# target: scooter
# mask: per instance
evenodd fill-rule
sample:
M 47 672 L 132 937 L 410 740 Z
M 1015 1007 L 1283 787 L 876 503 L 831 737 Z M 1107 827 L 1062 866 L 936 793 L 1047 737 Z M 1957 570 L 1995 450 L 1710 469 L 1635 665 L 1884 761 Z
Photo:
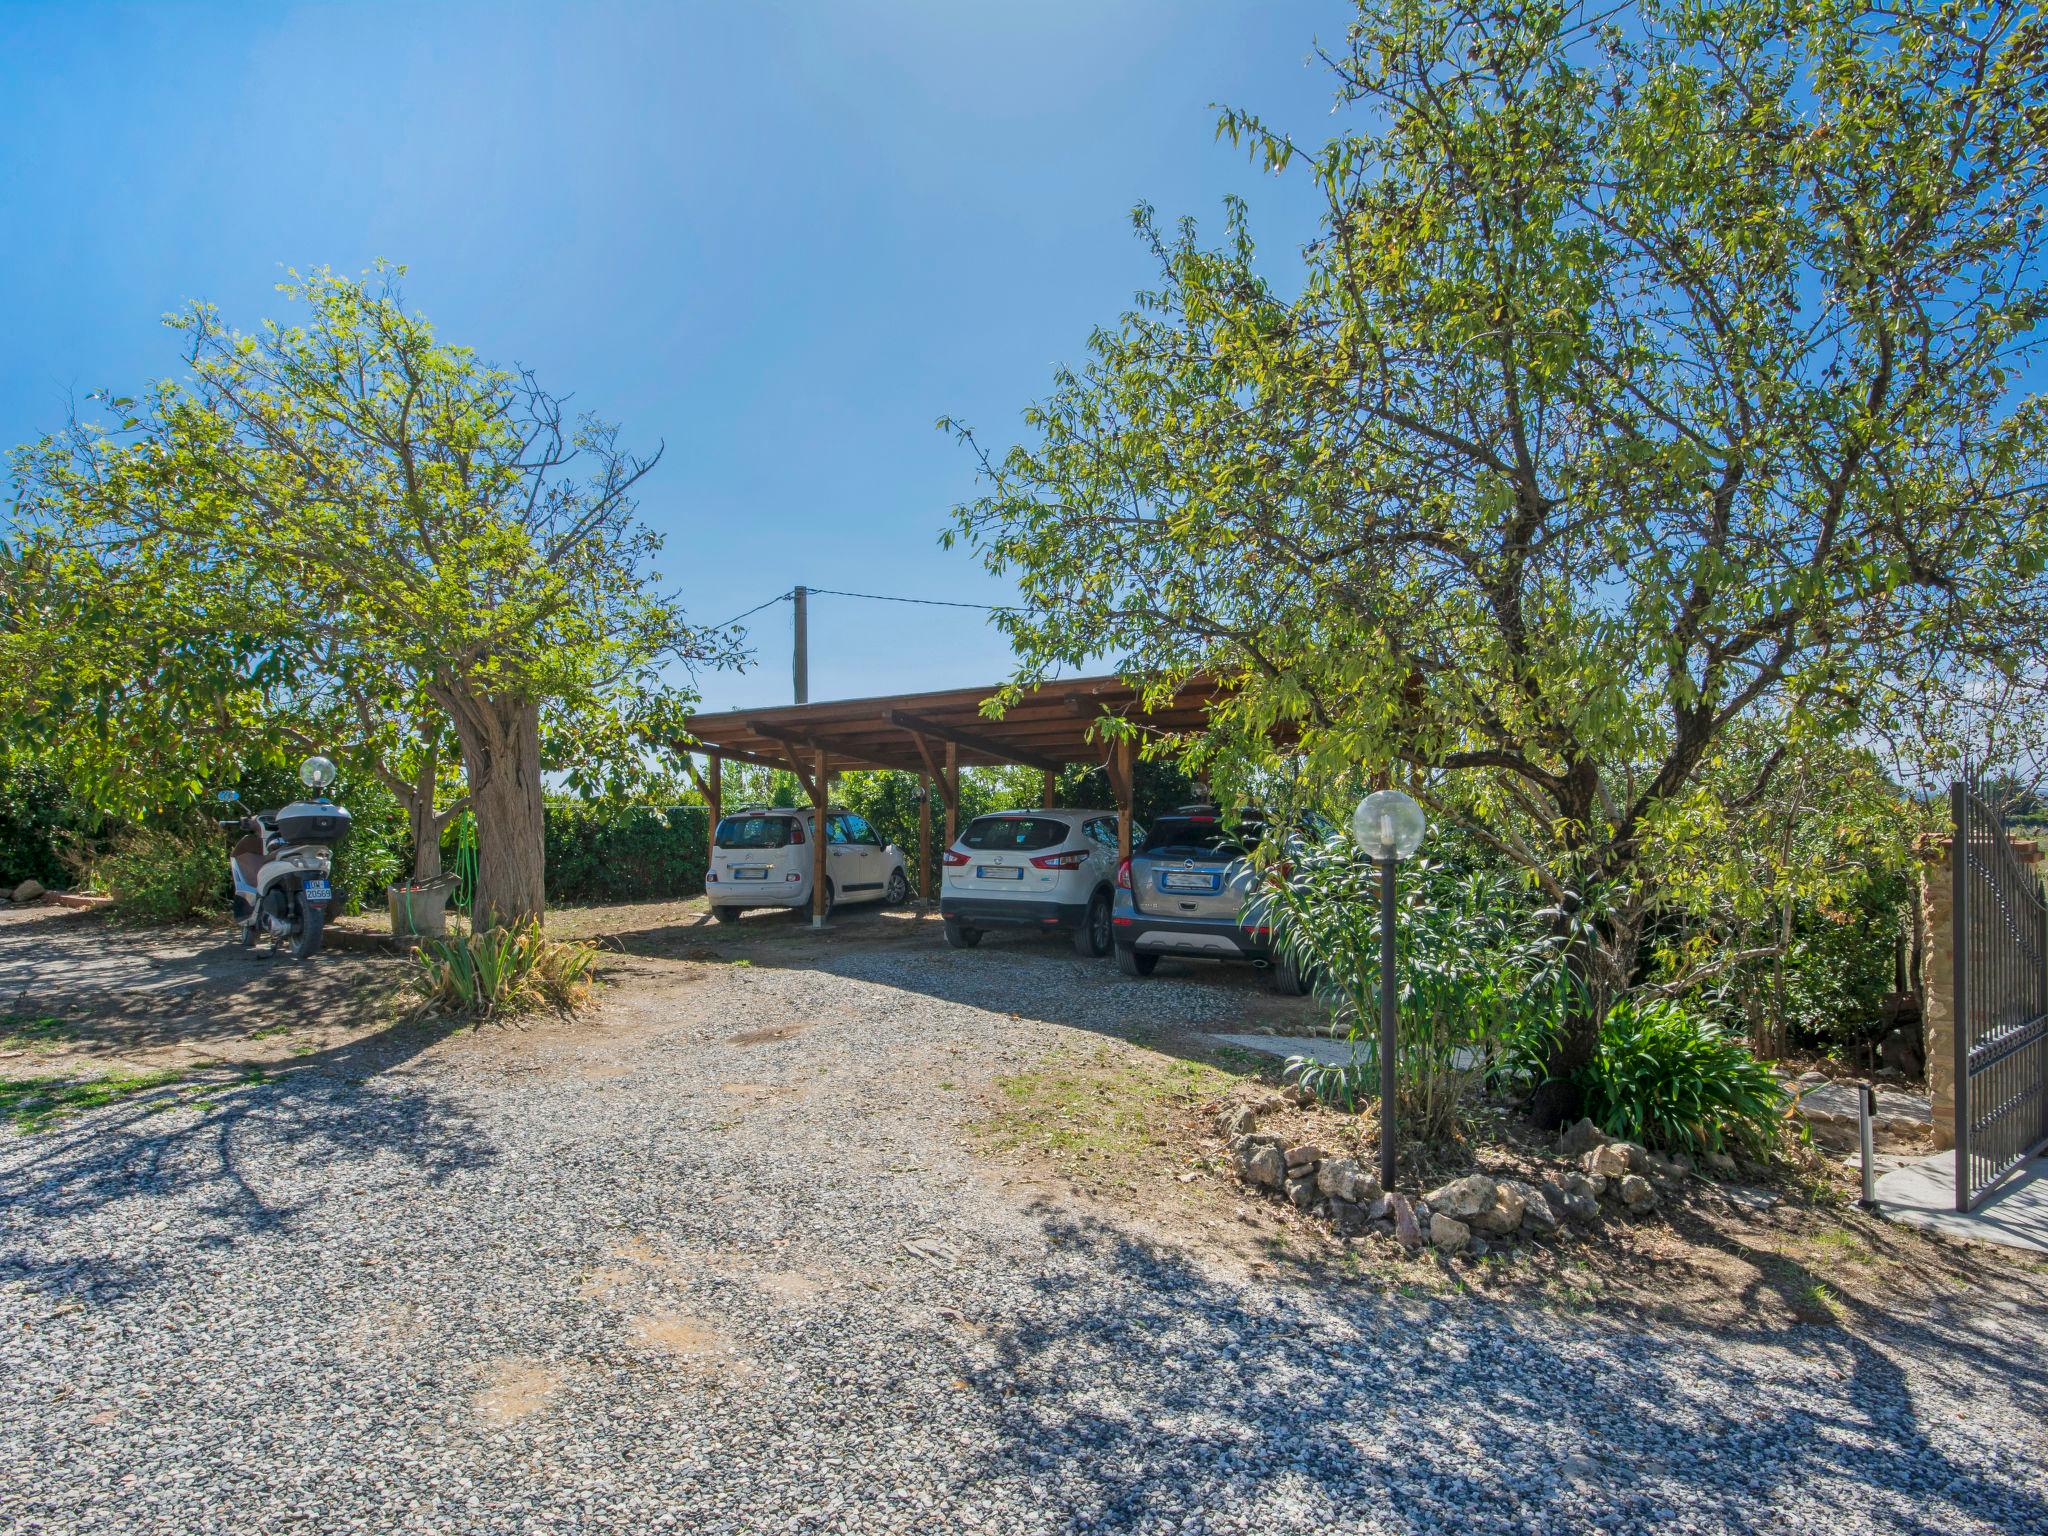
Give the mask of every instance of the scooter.
M 233 917 L 245 950 L 253 949 L 260 935 L 270 937 L 274 948 L 289 942 L 295 958 L 309 958 L 321 949 L 327 915 L 333 902 L 332 871 L 333 850 L 350 828 L 350 814 L 325 795 L 338 770 L 330 759 L 316 755 L 302 763 L 299 776 L 313 795 L 272 812 L 254 812 L 218 822 L 224 830 L 243 833 L 232 849 L 229 862 L 233 884 Z M 239 795 L 225 789 L 216 796 L 224 806 L 240 806 Z

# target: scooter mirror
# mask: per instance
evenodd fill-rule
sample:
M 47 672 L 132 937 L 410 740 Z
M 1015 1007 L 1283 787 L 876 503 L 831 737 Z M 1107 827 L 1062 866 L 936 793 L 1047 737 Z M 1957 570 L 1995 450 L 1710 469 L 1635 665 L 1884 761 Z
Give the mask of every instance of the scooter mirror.
M 239 797 L 235 790 L 229 789 L 216 792 L 216 799 L 223 804 L 234 803 Z

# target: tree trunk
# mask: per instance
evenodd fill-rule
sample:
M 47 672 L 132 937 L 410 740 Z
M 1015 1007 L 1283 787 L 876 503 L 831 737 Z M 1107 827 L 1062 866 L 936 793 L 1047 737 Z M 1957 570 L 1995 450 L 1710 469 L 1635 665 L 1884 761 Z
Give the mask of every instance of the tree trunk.
M 431 744 L 423 748 L 413 796 L 408 803 L 408 817 L 414 852 L 413 877 L 415 883 L 427 883 L 439 877 L 442 871 L 440 835 L 443 822 L 435 810 L 438 770 L 438 754 Z
M 541 777 L 537 704 L 479 698 L 456 716 L 477 833 L 477 876 L 471 919 L 478 928 L 501 927 L 524 921 L 542 922 L 544 914 L 544 803 Z

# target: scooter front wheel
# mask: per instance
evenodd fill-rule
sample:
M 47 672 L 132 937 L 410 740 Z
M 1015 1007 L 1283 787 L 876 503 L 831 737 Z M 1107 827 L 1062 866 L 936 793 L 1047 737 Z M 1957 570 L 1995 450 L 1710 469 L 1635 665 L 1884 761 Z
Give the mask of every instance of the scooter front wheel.
M 292 953 L 296 959 L 306 959 L 319 952 L 323 940 L 325 909 L 318 907 L 307 907 L 303 911 L 299 930 L 293 942 Z

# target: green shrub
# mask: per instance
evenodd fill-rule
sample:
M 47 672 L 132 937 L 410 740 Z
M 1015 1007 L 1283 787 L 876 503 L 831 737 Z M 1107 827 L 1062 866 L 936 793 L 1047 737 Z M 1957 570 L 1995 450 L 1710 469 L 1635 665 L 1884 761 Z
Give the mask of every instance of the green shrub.
M 702 893 L 707 854 L 707 809 L 702 806 L 659 806 L 552 799 L 545 808 L 546 891 L 549 901 L 594 902 L 680 898 Z
M 1637 1002 L 1624 999 L 1607 1012 L 1596 1057 L 1579 1075 L 1588 1115 L 1610 1135 L 1669 1151 L 1720 1151 L 1731 1145 L 1758 1155 L 1768 1150 L 1780 1130 L 1787 1097 L 1766 1068 L 1741 1044 L 1668 1001 Z
M 114 846 L 89 865 L 89 884 L 112 897 L 116 916 L 135 923 L 165 924 L 221 915 L 228 909 L 230 887 L 225 836 L 177 827 L 152 827 L 132 830 L 117 837 Z
M 107 820 L 71 793 L 62 776 L 52 769 L 28 762 L 0 759 L 0 891 L 30 878 L 59 890 L 69 884 L 77 855 L 93 856 L 106 848 Z
M 474 1020 L 501 1019 L 546 1008 L 569 1012 L 589 999 L 598 951 L 587 945 L 550 940 L 536 923 L 489 930 L 423 943 L 415 958 L 414 984 L 425 1012 Z

